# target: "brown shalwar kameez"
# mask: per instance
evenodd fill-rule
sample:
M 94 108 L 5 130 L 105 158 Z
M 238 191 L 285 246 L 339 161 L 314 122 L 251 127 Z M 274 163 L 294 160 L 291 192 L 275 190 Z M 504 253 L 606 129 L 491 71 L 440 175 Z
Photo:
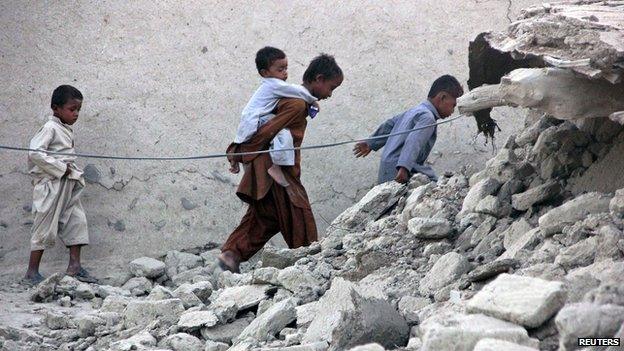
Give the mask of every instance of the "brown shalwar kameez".
M 248 260 L 267 243 L 272 236 L 280 232 L 290 248 L 306 246 L 317 240 L 317 229 L 307 194 L 300 180 L 300 150 L 295 152 L 295 166 L 281 166 L 290 185 L 285 188 L 276 183 L 267 173 L 272 164 L 269 153 L 239 156 L 229 158 L 244 164 L 244 174 L 237 190 L 238 197 L 248 203 L 249 207 L 240 224 L 232 233 L 222 247 L 222 252 L 231 251 L 240 256 L 241 260 Z M 281 129 L 288 128 L 293 136 L 294 147 L 299 147 L 303 139 L 307 122 L 307 103 L 300 99 L 283 99 L 278 103 L 276 116 L 261 127 L 251 139 L 241 144 L 232 144 L 227 148 L 228 153 L 268 150 L 271 141 Z

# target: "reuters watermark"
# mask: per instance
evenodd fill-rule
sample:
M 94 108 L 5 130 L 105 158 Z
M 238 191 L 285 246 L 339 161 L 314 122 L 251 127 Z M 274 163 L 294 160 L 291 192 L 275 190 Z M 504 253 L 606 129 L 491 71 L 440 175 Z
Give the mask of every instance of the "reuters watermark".
M 589 337 L 585 338 L 578 338 L 578 341 L 577 346 L 620 346 L 621 342 L 620 338 L 594 338 Z

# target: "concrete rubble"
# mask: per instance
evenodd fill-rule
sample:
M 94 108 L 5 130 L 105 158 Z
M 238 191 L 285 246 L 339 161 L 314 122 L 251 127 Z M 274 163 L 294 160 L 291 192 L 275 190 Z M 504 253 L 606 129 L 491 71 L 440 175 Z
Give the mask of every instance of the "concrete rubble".
M 624 128 L 604 117 L 590 121 L 527 115 L 524 131 L 510 138 L 485 168 L 469 177 L 461 173 L 444 175 L 436 183 L 416 174 L 405 187 L 394 182 L 378 185 L 333 222 L 317 244 L 293 250 L 268 247 L 254 260 L 241 266 L 241 274 L 220 271 L 215 262 L 216 250 L 171 251 L 161 258 L 140 257 L 129 263 L 127 277 L 114 286 L 82 283 L 63 274 L 54 274 L 28 292 L 40 321 L 26 322 L 20 327 L 0 325 L 0 350 L 231 350 L 302 351 L 357 350 L 484 351 L 575 350 L 577 337 L 621 337 L 624 332 L 624 186 L 610 192 L 590 185 L 579 191 L 577 180 L 603 161 L 624 137 Z

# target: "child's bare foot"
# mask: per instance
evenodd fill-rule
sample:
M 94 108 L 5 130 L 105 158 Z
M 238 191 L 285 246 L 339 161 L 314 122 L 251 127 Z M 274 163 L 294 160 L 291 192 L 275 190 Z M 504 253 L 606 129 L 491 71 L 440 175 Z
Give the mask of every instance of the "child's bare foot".
M 272 165 L 268 170 L 269 175 L 280 185 L 284 187 L 290 186 L 280 166 L 278 165 Z
M 238 174 L 240 171 L 239 163 L 237 162 L 232 161 L 231 163 L 230 161 L 230 166 L 229 171 L 234 174 Z

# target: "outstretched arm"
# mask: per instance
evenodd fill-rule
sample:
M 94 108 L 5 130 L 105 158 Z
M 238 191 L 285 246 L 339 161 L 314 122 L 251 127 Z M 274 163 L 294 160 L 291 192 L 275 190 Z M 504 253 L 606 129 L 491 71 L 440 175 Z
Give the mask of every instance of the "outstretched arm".
M 371 135 L 373 137 L 383 135 L 390 134 L 394 126 L 398 120 L 403 114 L 399 114 L 387 120 L 379 126 L 377 130 Z M 380 138 L 366 141 L 367 145 L 373 150 L 376 151 L 383 147 L 389 138 L 385 138 Z

